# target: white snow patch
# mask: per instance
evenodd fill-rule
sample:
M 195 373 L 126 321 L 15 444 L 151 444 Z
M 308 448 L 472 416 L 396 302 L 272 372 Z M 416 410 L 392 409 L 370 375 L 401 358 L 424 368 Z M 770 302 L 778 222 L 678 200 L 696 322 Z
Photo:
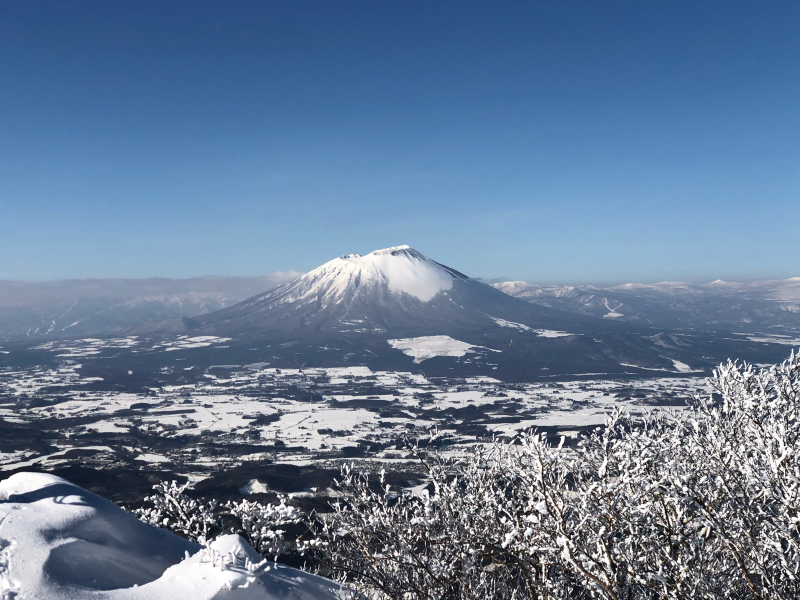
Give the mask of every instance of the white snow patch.
M 412 338 L 398 339 L 391 339 L 387 340 L 390 346 L 401 351 L 405 354 L 414 358 L 414 363 L 418 363 L 431 358 L 440 356 L 457 357 L 461 357 L 472 350 L 476 346 L 452 338 L 444 335 L 428 336 Z
M 492 317 L 490 317 L 495 323 L 501 327 L 511 328 L 524 331 L 535 333 L 541 337 L 554 338 L 575 335 L 571 333 L 560 331 L 541 329 L 535 329 L 525 325 L 503 319 Z
M 256 479 L 251 479 L 248 483 L 241 487 L 239 490 L 243 495 L 247 495 L 259 493 L 265 493 L 269 492 L 269 487 L 265 484 L 261 482 Z
M 609 312 L 602 317 L 607 318 L 618 318 L 625 316 L 617 310 L 622 307 L 622 302 L 617 306 L 612 308 L 608 303 L 608 299 L 603 297 L 603 303 L 606 308 Z
M 533 332 L 533 329 L 525 325 L 519 323 L 513 322 L 498 318 L 490 317 L 495 323 L 501 327 L 510 328 L 516 329 L 522 331 L 529 331 Z
M 216 344 L 221 344 L 231 340 L 231 338 L 212 336 L 200 336 L 190 337 L 182 335 L 174 339 L 154 346 L 154 349 L 163 347 L 165 351 L 174 351 L 184 349 L 207 347 Z
M 800 346 L 800 337 L 777 334 L 762 334 L 760 335 L 749 335 L 745 338 L 749 341 L 761 343 L 768 343 L 781 344 L 793 346 Z
M 684 373 L 693 372 L 692 368 L 687 364 L 677 360 L 672 359 L 673 364 L 676 371 Z
M 576 335 L 571 333 L 560 331 L 541 329 L 537 329 L 533 331 L 535 331 L 539 336 L 549 338 L 555 338 Z
M 168 458 L 162 455 L 153 453 L 142 453 L 137 455 L 135 459 L 136 460 L 142 461 L 150 463 L 156 463 L 169 462 Z

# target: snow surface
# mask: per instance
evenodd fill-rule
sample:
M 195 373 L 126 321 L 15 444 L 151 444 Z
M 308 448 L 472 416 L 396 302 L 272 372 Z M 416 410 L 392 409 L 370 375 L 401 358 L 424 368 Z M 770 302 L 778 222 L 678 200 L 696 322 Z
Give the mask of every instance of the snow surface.
M 561 331 L 542 329 L 537 329 L 533 331 L 535 331 L 539 336 L 549 338 L 555 338 L 576 335 L 571 333 Z
M 618 303 L 618 306 L 614 307 L 609 306 L 607 297 L 602 300 L 605 307 L 609 312 L 602 317 L 607 318 L 617 318 L 624 317 L 624 314 L 617 312 L 622 307 L 622 303 Z
M 269 492 L 269 488 L 268 485 L 263 483 L 256 479 L 252 479 L 238 490 L 244 495 L 263 493 Z
M 800 347 L 800 337 L 787 335 L 773 334 L 764 334 L 760 335 L 748 335 L 746 337 L 749 341 L 763 343 L 774 343 Z M 747 334 L 734 334 L 737 335 L 745 335 Z
M 292 568 L 265 563 L 257 570 L 251 566 L 262 561 L 260 556 L 237 535 L 221 536 L 207 548 L 183 539 L 165 530 L 149 526 L 110 502 L 55 476 L 39 473 L 19 473 L 0 483 L 0 598 L 23 600 L 222 600 L 333 600 L 340 597 L 337 584 Z
M 345 255 L 330 261 L 308 273 L 301 278 L 311 284 L 301 298 L 322 296 L 324 302 L 335 302 L 342 297 L 349 288 L 354 287 L 386 284 L 391 292 L 408 294 L 426 302 L 430 300 L 440 292 L 449 290 L 453 283 L 453 275 L 444 267 L 406 245 L 374 251 L 364 257 L 358 254 Z
M 64 370 L 59 377 L 39 368 L 0 372 L 0 392 L 12 397 L 30 393 L 29 380 L 46 379 L 48 390 L 39 394 L 71 398 L 53 405 L 46 403 L 20 411 L 14 403 L 0 405 L 0 419 L 39 428 L 39 422 L 72 423 L 59 428 L 64 436 L 53 451 L 42 453 L 35 449 L 0 453 L 0 471 L 45 464 L 49 468 L 71 464 L 78 458 L 72 450 L 81 450 L 81 460 L 125 463 L 135 456 L 138 461 L 161 462 L 166 458 L 189 479 L 202 479 L 211 467 L 226 468 L 245 461 L 279 460 L 293 464 L 310 464 L 338 456 L 340 450 L 370 439 L 392 444 L 411 427 L 453 426 L 459 429 L 465 421 L 452 416 L 451 408 L 484 406 L 482 421 L 490 431 L 505 422 L 503 431 L 518 433 L 526 427 L 544 425 L 571 428 L 585 423 L 603 424 L 611 407 L 619 407 L 638 415 L 658 406 L 676 406 L 698 394 L 710 393 L 701 370 L 678 377 L 675 368 L 649 369 L 653 375 L 661 373 L 664 377 L 627 379 L 615 374 L 598 373 L 588 380 L 584 374 L 573 382 L 549 381 L 507 384 L 490 377 L 428 378 L 420 373 L 372 370 L 365 366 L 325 368 L 279 369 L 262 365 L 215 367 L 216 374 L 194 384 L 166 385 L 146 394 L 65 390 L 58 377 L 83 384 L 74 370 Z M 80 433 L 86 430 L 120 432 L 135 426 L 170 440 L 184 435 L 193 442 L 160 448 L 90 445 Z M 254 446 L 252 455 L 221 455 L 204 451 L 199 438 L 223 446 L 245 440 Z M 475 345 L 460 361 L 474 360 L 481 355 L 489 361 L 495 350 Z M 474 432 L 452 432 L 460 445 L 477 442 Z M 317 401 L 299 400 L 293 397 L 295 387 L 317 396 Z M 294 450 L 276 455 L 273 444 L 277 438 Z M 147 410 L 129 409 L 134 404 L 150 404 Z M 269 415 L 268 422 L 256 422 L 254 416 Z M 541 376 L 563 379 L 563 373 L 547 375 L 544 369 Z M 362 404 L 366 395 L 375 406 L 368 408 Z M 16 387 L 8 386 L 2 381 L 5 374 Z M 393 417 L 380 416 L 387 409 Z M 640 373 L 643 366 L 630 364 Z M 246 478 L 236 484 L 246 487 Z
M 405 354 L 414 358 L 414 363 L 418 363 L 431 358 L 440 356 L 457 357 L 461 357 L 472 350 L 475 346 L 452 338 L 444 335 L 399 339 L 390 339 L 386 341 L 394 348 L 400 350 Z
M 688 373 L 693 371 L 691 367 L 687 364 L 678 360 L 672 359 L 673 364 L 676 371 L 684 373 Z
M 511 328 L 516 329 L 522 331 L 535 331 L 530 327 L 526 326 L 526 325 L 494 317 L 490 317 L 498 326 L 507 328 Z
M 209 347 L 214 344 L 220 344 L 231 340 L 231 338 L 212 336 L 202 336 L 190 337 L 182 335 L 174 339 L 157 345 L 153 348 L 164 348 L 165 351 L 172 351 L 184 349 Z
M 575 335 L 567 332 L 543 329 L 534 329 L 523 324 L 518 323 L 494 317 L 490 317 L 495 323 L 501 327 L 516 329 L 522 331 L 526 331 L 534 333 L 542 337 L 550 338 L 554 338 Z

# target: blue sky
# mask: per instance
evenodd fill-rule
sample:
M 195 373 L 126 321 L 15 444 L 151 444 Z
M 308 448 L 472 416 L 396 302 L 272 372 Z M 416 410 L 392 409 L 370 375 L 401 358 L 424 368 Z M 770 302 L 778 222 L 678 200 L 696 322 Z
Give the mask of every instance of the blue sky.
M 34 280 L 76 277 L 181 277 L 205 274 L 255 275 L 281 269 L 308 270 L 335 256 L 405 243 L 470 275 L 558 283 L 774 278 L 800 275 L 800 5 L 796 2 L 453 2 L 377 1 L 192 2 L 9 0 L 0 5 L 0 277 Z

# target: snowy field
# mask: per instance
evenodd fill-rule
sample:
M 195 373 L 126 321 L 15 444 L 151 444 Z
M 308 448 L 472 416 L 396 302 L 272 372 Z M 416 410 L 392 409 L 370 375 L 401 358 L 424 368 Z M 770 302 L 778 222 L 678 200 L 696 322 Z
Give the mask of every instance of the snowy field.
M 574 439 L 580 431 L 601 423 L 616 406 L 641 414 L 660 406 L 681 410 L 692 395 L 708 393 L 703 379 L 690 373 L 655 373 L 651 379 L 587 377 L 578 380 L 509 384 L 490 377 L 435 378 L 412 372 L 372 371 L 366 367 L 279 369 L 264 364 L 192 366 L 189 360 L 161 368 L 158 380 L 143 386 L 126 386 L 84 374 L 87 360 L 101 360 L 96 354 L 115 348 L 137 349 L 143 345 L 135 337 L 116 340 L 87 340 L 48 343 L 44 347 L 59 358 L 56 366 L 7 367 L 0 370 L 0 419 L 9 442 L 0 447 L 0 470 L 8 471 L 38 465 L 47 469 L 76 461 L 128 465 L 157 465 L 196 479 L 217 466 L 267 459 L 302 464 L 367 456 L 388 462 L 406 458 L 405 443 L 435 426 L 445 432 L 453 445 L 460 446 L 533 428 Z M 478 348 L 444 336 L 390 341 L 420 362 L 432 356 L 461 356 Z M 148 351 L 163 352 L 225 344 L 224 338 L 182 336 Z M 677 372 L 686 365 L 675 364 Z
M 392 339 L 388 340 L 389 345 L 394 348 L 400 350 L 405 354 L 414 358 L 414 362 L 417 364 L 427 359 L 439 356 L 454 357 L 461 357 L 473 350 L 476 346 L 454 339 L 448 336 L 439 335 L 437 336 L 428 336 L 412 338 L 398 339 Z

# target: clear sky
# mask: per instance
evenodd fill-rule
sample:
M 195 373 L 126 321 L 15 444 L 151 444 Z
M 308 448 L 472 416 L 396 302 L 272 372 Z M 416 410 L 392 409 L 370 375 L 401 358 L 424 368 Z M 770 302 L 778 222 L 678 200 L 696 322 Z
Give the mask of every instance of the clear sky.
M 280 269 L 308 270 L 338 255 L 405 243 L 470 275 L 556 283 L 736 279 L 800 276 L 800 2 L 790 1 L 549 2 L 389 1 L 67 1 L 5 0 L 0 3 L 0 279 L 222 275 L 256 275 Z

